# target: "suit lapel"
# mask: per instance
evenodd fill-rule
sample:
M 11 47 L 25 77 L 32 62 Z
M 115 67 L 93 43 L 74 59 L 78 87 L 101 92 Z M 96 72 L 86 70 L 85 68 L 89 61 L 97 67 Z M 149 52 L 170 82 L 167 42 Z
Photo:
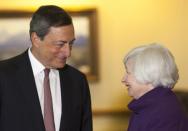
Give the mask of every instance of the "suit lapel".
M 25 52 L 20 60 L 18 64 L 19 66 L 17 73 L 19 83 L 21 84 L 21 89 L 22 87 L 23 94 L 28 104 L 29 105 L 24 105 L 29 107 L 30 111 L 33 114 L 30 114 L 30 118 L 27 119 L 31 119 L 31 120 L 33 124 L 35 128 L 36 126 L 36 130 L 39 130 L 44 131 L 44 125 L 43 120 L 42 113 L 39 100 L 37 91 L 35 82 L 31 65 L 29 59 L 28 54 L 29 53 Z
M 67 69 L 67 66 L 63 67 L 65 68 L 59 70 L 60 78 L 61 90 L 62 106 L 62 114 L 61 118 L 60 131 L 63 130 L 69 130 L 69 123 L 70 125 L 69 120 L 70 116 L 72 107 L 71 106 L 72 100 L 72 96 L 71 92 L 72 86 L 71 77 Z

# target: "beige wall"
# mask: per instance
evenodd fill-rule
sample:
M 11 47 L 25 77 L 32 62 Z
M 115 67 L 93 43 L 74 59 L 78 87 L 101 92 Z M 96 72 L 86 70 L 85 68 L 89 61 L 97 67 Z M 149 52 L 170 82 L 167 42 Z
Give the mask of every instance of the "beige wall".
M 34 10 L 42 4 L 56 4 L 64 7 L 73 9 L 83 7 L 96 7 L 98 11 L 98 18 L 99 56 L 99 64 L 100 80 L 99 82 L 90 84 L 92 99 L 93 110 L 125 110 L 127 103 L 130 99 L 127 95 L 126 89 L 120 82 L 124 72 L 124 67 L 122 61 L 125 54 L 132 48 L 141 44 L 149 43 L 154 42 L 158 42 L 162 43 L 171 50 L 174 55 L 180 71 L 180 79 L 176 87 L 177 90 L 181 90 L 184 89 L 188 91 L 188 37 L 185 35 L 188 35 L 188 2 L 185 0 L 119 0 L 115 1 L 105 0 L 62 0 L 57 1 L 53 0 L 35 0 L 37 1 L 29 0 L 7 0 L 0 3 L 0 9 Z

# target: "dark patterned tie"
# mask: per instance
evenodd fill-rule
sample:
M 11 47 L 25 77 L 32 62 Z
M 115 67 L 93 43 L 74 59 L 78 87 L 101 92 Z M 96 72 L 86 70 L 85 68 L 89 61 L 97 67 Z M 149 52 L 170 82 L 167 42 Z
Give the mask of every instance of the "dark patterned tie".
M 52 98 L 51 93 L 50 87 L 49 76 L 50 69 L 45 69 L 44 72 L 45 76 L 44 77 L 44 122 L 46 131 L 55 131 L 54 117 L 53 112 Z

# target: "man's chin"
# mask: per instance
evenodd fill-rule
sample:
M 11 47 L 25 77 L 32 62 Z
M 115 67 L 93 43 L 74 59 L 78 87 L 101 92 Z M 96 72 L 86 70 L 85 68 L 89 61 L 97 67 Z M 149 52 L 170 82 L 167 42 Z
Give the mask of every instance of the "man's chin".
M 55 67 L 57 68 L 63 68 L 66 64 L 65 62 L 64 64 L 60 64 Z
M 65 63 L 58 63 L 60 64 L 55 64 L 51 66 L 51 67 L 55 69 L 62 68 L 67 64 Z

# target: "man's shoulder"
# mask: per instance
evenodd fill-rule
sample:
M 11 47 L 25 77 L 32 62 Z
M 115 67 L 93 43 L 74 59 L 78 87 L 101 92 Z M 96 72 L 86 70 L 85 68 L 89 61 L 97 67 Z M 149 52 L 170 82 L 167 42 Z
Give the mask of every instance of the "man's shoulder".
M 62 70 L 63 72 L 67 72 L 76 74 L 81 75 L 85 75 L 83 73 L 74 67 L 70 65 L 66 64 L 64 68 Z
M 86 75 L 77 69 L 71 66 L 66 64 L 62 69 L 59 69 L 60 77 L 63 78 L 64 78 L 64 80 L 68 81 L 72 81 L 74 83 L 79 83 L 85 81 L 87 81 Z
M 16 56 L 3 60 L 0 61 L 0 70 L 6 70 L 7 69 L 16 67 L 19 62 L 22 63 L 24 58 L 25 55 L 26 57 L 26 52 L 25 52 L 23 53 L 22 53 Z

